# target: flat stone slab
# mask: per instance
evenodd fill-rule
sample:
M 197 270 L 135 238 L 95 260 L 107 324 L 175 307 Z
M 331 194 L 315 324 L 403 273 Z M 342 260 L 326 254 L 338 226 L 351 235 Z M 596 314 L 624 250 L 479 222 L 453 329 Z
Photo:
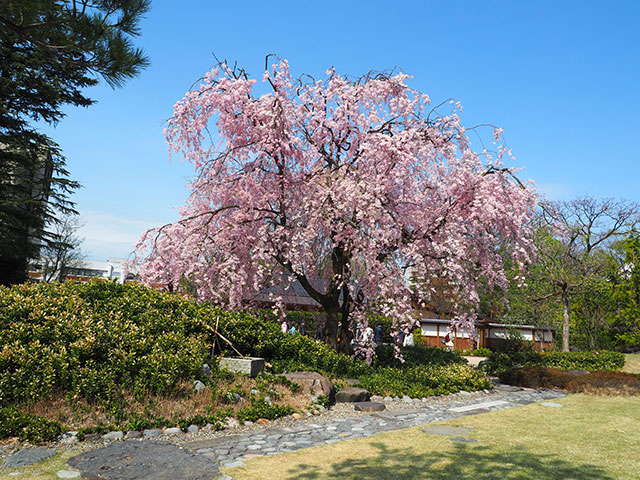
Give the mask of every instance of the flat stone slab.
M 469 426 L 457 427 L 445 425 L 433 425 L 421 429 L 422 432 L 430 434 L 448 436 L 456 436 L 467 435 L 471 432 L 473 428 Z
M 358 402 L 354 404 L 354 410 L 358 411 L 369 412 L 377 412 L 385 410 L 385 404 L 380 402 Z
M 498 400 L 496 401 L 492 401 L 469 405 L 458 407 L 450 408 L 449 411 L 460 413 L 462 413 L 479 409 L 484 409 L 496 406 L 503 406 L 509 403 L 505 401 Z
M 574 370 L 570 370 L 565 372 L 566 374 L 575 375 L 586 375 L 591 373 L 590 371 L 582 369 L 576 369 Z
M 457 442 L 470 443 L 477 442 L 477 439 L 468 438 L 464 437 L 453 437 L 449 440 L 453 442 Z
M 80 472 L 68 470 L 60 470 L 55 473 L 58 478 L 67 479 L 80 478 L 81 475 Z
M 561 404 L 554 402 L 541 402 L 541 405 L 548 407 L 560 408 L 565 406 Z
M 4 467 L 13 468 L 28 466 L 50 458 L 55 455 L 57 451 L 54 449 L 43 448 L 39 447 L 40 448 L 24 448 L 4 459 L 3 465 Z
M 210 480 L 220 475 L 219 469 L 216 463 L 205 457 L 180 448 L 168 442 L 149 440 L 141 441 L 124 441 L 115 443 L 106 447 L 82 453 L 69 459 L 67 463 L 81 472 L 83 478 L 89 479 L 112 480 L 132 479 L 141 480 Z

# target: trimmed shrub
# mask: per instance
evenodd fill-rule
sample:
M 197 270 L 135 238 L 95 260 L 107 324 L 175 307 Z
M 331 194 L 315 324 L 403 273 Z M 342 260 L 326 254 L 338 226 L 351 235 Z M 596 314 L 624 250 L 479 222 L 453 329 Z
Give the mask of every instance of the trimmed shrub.
M 237 354 L 213 333 L 217 321 L 219 330 L 243 355 L 264 357 L 272 363 L 275 371 L 310 370 L 338 376 L 358 376 L 370 368 L 362 361 L 355 361 L 308 337 L 280 333 L 278 324 L 259 319 L 244 312 L 227 312 L 207 304 L 200 304 L 173 294 L 164 293 L 136 284 L 124 284 L 96 280 L 86 283 L 26 284 L 0 289 L 0 406 L 46 398 L 55 390 L 61 390 L 69 396 L 103 403 L 118 402 L 126 390 L 142 397 L 147 394 L 185 395 L 180 386 L 201 376 L 202 363 L 212 364 L 214 375 L 221 374 L 209 357 L 214 343 L 216 352 L 231 355 Z
M 360 378 L 360 384 L 372 394 L 396 396 L 406 395 L 415 398 L 453 393 L 463 390 L 470 391 L 493 388 L 491 382 L 480 372 L 465 364 L 453 363 L 448 365 L 434 366 L 417 366 L 400 369 L 389 367 L 378 369 Z
M 283 334 L 276 322 L 267 321 L 245 314 L 231 312 L 220 319 L 219 328 L 220 333 L 232 342 L 235 347 L 244 355 L 266 358 L 272 365 L 275 373 L 281 373 L 300 370 L 308 370 L 341 377 L 357 376 L 367 371 L 369 367 L 362 360 L 354 360 L 344 355 L 338 353 L 327 345 L 306 336 L 299 335 Z M 232 349 L 222 342 L 224 354 L 235 355 Z
M 489 357 L 488 370 L 493 373 L 500 373 L 516 367 L 535 366 L 556 368 L 564 370 L 583 369 L 591 371 L 600 370 L 618 370 L 624 366 L 625 358 L 621 352 L 603 351 L 581 352 L 542 352 L 531 350 L 529 351 L 520 351 L 513 353 L 494 353 Z
M 461 351 L 455 350 L 458 352 L 462 355 L 467 356 L 483 356 L 487 357 L 491 355 L 493 353 L 490 349 L 486 348 L 482 347 L 484 348 L 480 348 L 469 350 L 459 350 Z
M 210 349 L 211 329 L 207 322 L 212 308 L 203 307 L 173 295 L 165 294 L 134 284 L 123 285 L 97 280 L 84 284 L 69 282 L 62 284 L 27 284 L 0 289 L 0 405 L 45 398 L 56 389 L 87 400 L 108 402 L 118 398 L 124 389 L 140 394 L 168 394 L 173 392 L 181 380 L 192 380 L 198 375 Z
M 396 367 L 405 369 L 416 366 L 427 365 L 435 365 L 442 366 L 452 364 L 467 364 L 458 352 L 449 352 L 442 348 L 426 346 L 401 347 L 400 352 L 403 358 L 404 363 L 395 357 L 394 345 L 381 345 L 376 350 L 377 355 L 374 361 L 374 367 Z

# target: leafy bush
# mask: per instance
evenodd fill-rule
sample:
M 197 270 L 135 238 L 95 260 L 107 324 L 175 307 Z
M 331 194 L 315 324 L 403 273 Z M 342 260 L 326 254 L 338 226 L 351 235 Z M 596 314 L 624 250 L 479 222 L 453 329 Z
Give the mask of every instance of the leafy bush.
M 273 420 L 280 417 L 292 414 L 294 412 L 293 408 L 287 405 L 280 405 L 274 404 L 270 405 L 264 398 L 251 398 L 251 406 L 237 412 L 237 418 L 240 423 L 243 423 L 248 420 L 250 421 L 254 421 L 260 418 L 264 418 L 269 420 Z
M 19 437 L 19 441 L 27 441 L 36 444 L 53 441 L 64 431 L 63 427 L 57 422 L 46 419 L 46 418 L 21 412 L 15 407 L 0 408 L 0 438 L 15 437 Z
M 395 357 L 395 351 L 393 345 L 381 345 L 376 350 L 377 355 L 374 361 L 374 367 L 387 367 L 391 366 L 405 369 L 416 366 L 425 365 L 437 365 L 442 366 L 452 364 L 465 364 L 466 362 L 459 353 L 449 352 L 442 348 L 426 346 L 417 346 L 400 348 L 400 352 L 405 362 L 402 362 Z
M 211 424 L 214 430 L 220 430 L 224 428 L 226 416 L 231 416 L 232 411 L 227 409 L 223 409 L 207 415 L 197 415 L 177 420 L 178 425 L 185 433 L 190 425 L 195 425 L 200 427 L 209 424 Z
M 371 373 L 360 377 L 360 384 L 372 394 L 398 396 L 407 395 L 413 398 L 448 394 L 463 390 L 470 391 L 493 388 L 491 384 L 482 373 L 465 364 L 456 363 L 446 365 L 436 366 L 417 366 L 401 369 L 390 367 L 380 368 Z
M 475 349 L 469 350 L 463 350 L 459 351 L 460 355 L 471 356 L 489 356 L 493 353 L 491 349 L 485 348 L 479 348 Z
M 504 383 L 531 388 L 560 388 L 574 393 L 583 392 L 614 395 L 627 394 L 640 395 L 640 375 L 611 371 L 598 371 L 588 374 L 575 375 L 556 368 L 534 367 L 526 367 L 510 370 L 501 374 L 499 379 Z
M 625 357 L 621 352 L 603 351 L 581 352 L 559 352 L 555 351 L 543 352 L 532 350 L 530 351 L 521 351 L 510 354 L 495 352 L 489 358 L 488 368 L 490 372 L 500 373 L 516 367 L 534 366 L 558 368 L 563 370 L 582 369 L 591 371 L 600 370 L 616 370 L 624 367 Z
M 84 284 L 70 282 L 62 284 L 27 284 L 0 289 L 0 405 L 45 398 L 57 388 L 79 398 L 109 402 L 119 397 L 124 389 L 140 394 L 149 393 L 170 394 L 182 379 L 191 380 L 198 375 L 209 350 L 210 340 L 209 314 L 215 309 L 202 307 L 173 295 L 165 294 L 137 285 L 123 285 L 97 280 Z

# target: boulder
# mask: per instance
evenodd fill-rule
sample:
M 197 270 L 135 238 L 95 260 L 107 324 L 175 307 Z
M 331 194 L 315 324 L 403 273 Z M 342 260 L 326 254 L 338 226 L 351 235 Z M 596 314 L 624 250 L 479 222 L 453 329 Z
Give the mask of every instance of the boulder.
M 363 388 L 353 387 L 348 387 L 343 389 L 336 393 L 335 398 L 336 402 L 342 403 L 365 402 L 369 400 L 370 396 L 369 391 Z
M 287 379 L 300 385 L 304 393 L 309 394 L 318 395 L 322 394 L 329 398 L 330 403 L 334 403 L 335 393 L 335 388 L 332 382 L 320 374 L 315 372 L 301 371 L 303 372 L 292 372 L 284 375 Z

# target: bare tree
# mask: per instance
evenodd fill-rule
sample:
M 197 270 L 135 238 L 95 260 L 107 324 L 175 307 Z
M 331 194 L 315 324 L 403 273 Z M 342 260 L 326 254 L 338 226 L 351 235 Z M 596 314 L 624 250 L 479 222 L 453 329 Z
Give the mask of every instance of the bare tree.
M 640 208 L 636 203 L 611 199 L 597 199 L 586 196 L 571 201 L 555 202 L 543 202 L 541 215 L 539 216 L 536 243 L 538 250 L 537 265 L 548 280 L 551 291 L 545 298 L 561 298 L 563 313 L 562 351 L 569 351 L 570 300 L 572 295 L 582 290 L 593 277 L 603 273 L 606 268 L 606 261 L 603 254 L 606 247 L 617 238 L 623 236 L 636 229 L 639 221 Z
M 77 216 L 69 214 L 65 214 L 58 223 L 54 224 L 54 231 L 52 232 L 53 240 L 44 246 L 41 251 L 42 279 L 47 282 L 64 280 L 70 268 L 78 268 L 82 266 L 84 262 L 84 255 L 79 248 L 84 239 L 76 236 L 78 229 L 82 226 Z

